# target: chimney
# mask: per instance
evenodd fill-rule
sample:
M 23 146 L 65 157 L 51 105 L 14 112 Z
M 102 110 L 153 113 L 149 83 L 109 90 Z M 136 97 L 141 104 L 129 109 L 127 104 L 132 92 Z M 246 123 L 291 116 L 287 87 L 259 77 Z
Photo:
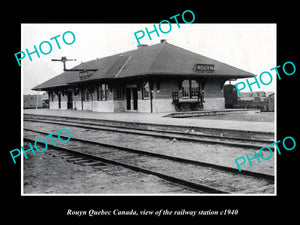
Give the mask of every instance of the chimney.
M 149 45 L 145 44 L 139 44 L 141 45 L 137 45 L 138 50 L 140 48 L 147 47 Z
M 160 43 L 167 43 L 167 40 L 166 39 L 162 39 L 161 38 Z

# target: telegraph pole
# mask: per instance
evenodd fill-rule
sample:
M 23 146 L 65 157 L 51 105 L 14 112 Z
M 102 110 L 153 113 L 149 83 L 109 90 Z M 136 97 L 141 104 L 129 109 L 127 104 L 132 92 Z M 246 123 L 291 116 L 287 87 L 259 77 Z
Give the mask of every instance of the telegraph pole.
M 51 61 L 58 61 L 63 62 L 63 71 L 75 71 L 84 72 L 93 71 L 97 71 L 97 69 L 66 69 L 66 62 L 69 61 L 76 61 L 76 59 L 66 59 L 68 58 L 64 56 L 62 57 L 60 58 L 62 59 L 51 59 Z
M 64 56 L 62 57 L 60 58 L 62 59 L 51 59 L 51 61 L 59 61 L 63 62 L 63 70 L 65 71 L 69 71 L 71 70 L 67 70 L 66 67 L 66 62 L 69 61 L 76 61 L 76 59 L 66 59 L 68 58 Z

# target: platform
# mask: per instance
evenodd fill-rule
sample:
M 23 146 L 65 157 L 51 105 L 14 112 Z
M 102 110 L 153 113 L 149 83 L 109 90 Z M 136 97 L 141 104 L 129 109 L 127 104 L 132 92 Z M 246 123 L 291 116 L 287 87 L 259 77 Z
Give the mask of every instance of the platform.
M 256 113 L 260 113 L 260 110 L 258 109 L 222 109 L 224 110 L 219 110 L 193 111 L 189 111 L 175 112 L 165 115 L 165 117 L 180 118 L 196 117 L 209 116 L 222 115 L 233 114 L 237 114 Z
M 64 110 L 35 109 L 26 109 L 22 112 L 25 114 L 31 114 L 44 115 L 57 116 L 76 117 L 81 118 L 96 119 L 118 121 L 136 123 L 143 123 L 163 125 L 190 127 L 195 127 L 215 129 L 219 129 L 241 131 L 259 132 L 274 133 L 275 131 L 275 127 L 273 122 L 263 122 L 243 121 L 223 120 L 219 120 L 201 119 L 201 117 L 196 119 L 180 118 L 176 118 L 164 117 L 170 113 L 136 113 L 132 112 L 120 113 L 109 113 L 86 111 Z

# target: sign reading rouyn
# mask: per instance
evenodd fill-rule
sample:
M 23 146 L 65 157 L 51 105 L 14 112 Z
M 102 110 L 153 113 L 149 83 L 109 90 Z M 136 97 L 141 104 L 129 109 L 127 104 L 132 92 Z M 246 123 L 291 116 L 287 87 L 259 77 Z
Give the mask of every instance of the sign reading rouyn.
M 195 64 L 193 68 L 194 71 L 199 72 L 214 72 L 214 65 L 212 64 Z

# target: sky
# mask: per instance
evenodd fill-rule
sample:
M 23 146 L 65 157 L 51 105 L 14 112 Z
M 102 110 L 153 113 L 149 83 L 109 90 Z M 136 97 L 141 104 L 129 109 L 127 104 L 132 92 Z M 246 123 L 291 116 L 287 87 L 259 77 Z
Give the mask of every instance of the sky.
M 32 88 L 50 79 L 63 72 L 63 64 L 60 62 L 54 62 L 50 59 L 60 59 L 63 55 L 70 59 L 76 59 L 76 61 L 71 61 L 66 63 L 67 70 L 73 67 L 80 63 L 136 49 L 138 44 L 135 38 L 134 33 L 147 27 L 150 32 L 153 28 L 153 24 L 144 24 L 140 23 L 134 24 L 58 24 L 21 24 L 21 52 L 26 49 L 30 52 L 34 51 L 34 44 L 38 49 L 41 42 L 48 41 L 52 44 L 52 52 L 47 55 L 40 54 L 40 58 L 35 54 L 31 54 L 32 60 L 31 62 L 27 56 L 21 61 L 22 85 L 22 93 L 27 94 L 37 94 Z M 244 24 L 240 23 L 236 24 L 204 24 L 198 23 L 186 24 L 182 22 L 179 29 L 176 23 L 172 23 L 172 29 L 168 34 L 159 33 L 160 37 L 157 37 L 156 33 L 151 34 L 152 40 L 149 40 L 147 35 L 140 40 L 141 44 L 146 44 L 151 45 L 159 43 L 161 39 L 166 39 L 171 44 L 228 64 L 252 73 L 259 76 L 264 70 L 270 72 L 274 79 L 276 76 L 275 71 L 270 71 L 270 69 L 276 66 L 276 24 Z M 67 31 L 72 31 L 76 38 L 75 42 L 70 45 L 66 45 L 62 39 L 62 35 Z M 252 85 L 253 91 L 275 91 L 277 78 L 273 80 L 272 84 L 265 86 L 263 84 L 259 90 L 256 85 Z M 61 35 L 57 39 L 60 45 L 61 49 L 58 48 L 54 40 L 49 39 L 58 35 Z M 69 34 L 65 36 L 68 43 L 73 40 Z M 47 53 L 47 44 L 43 44 L 43 50 Z M 244 79 L 239 79 L 233 83 L 244 81 Z M 168 27 L 162 27 L 163 30 L 168 30 Z M 248 87 L 245 91 L 249 91 Z M 18 66 L 17 59 L 16 66 Z

